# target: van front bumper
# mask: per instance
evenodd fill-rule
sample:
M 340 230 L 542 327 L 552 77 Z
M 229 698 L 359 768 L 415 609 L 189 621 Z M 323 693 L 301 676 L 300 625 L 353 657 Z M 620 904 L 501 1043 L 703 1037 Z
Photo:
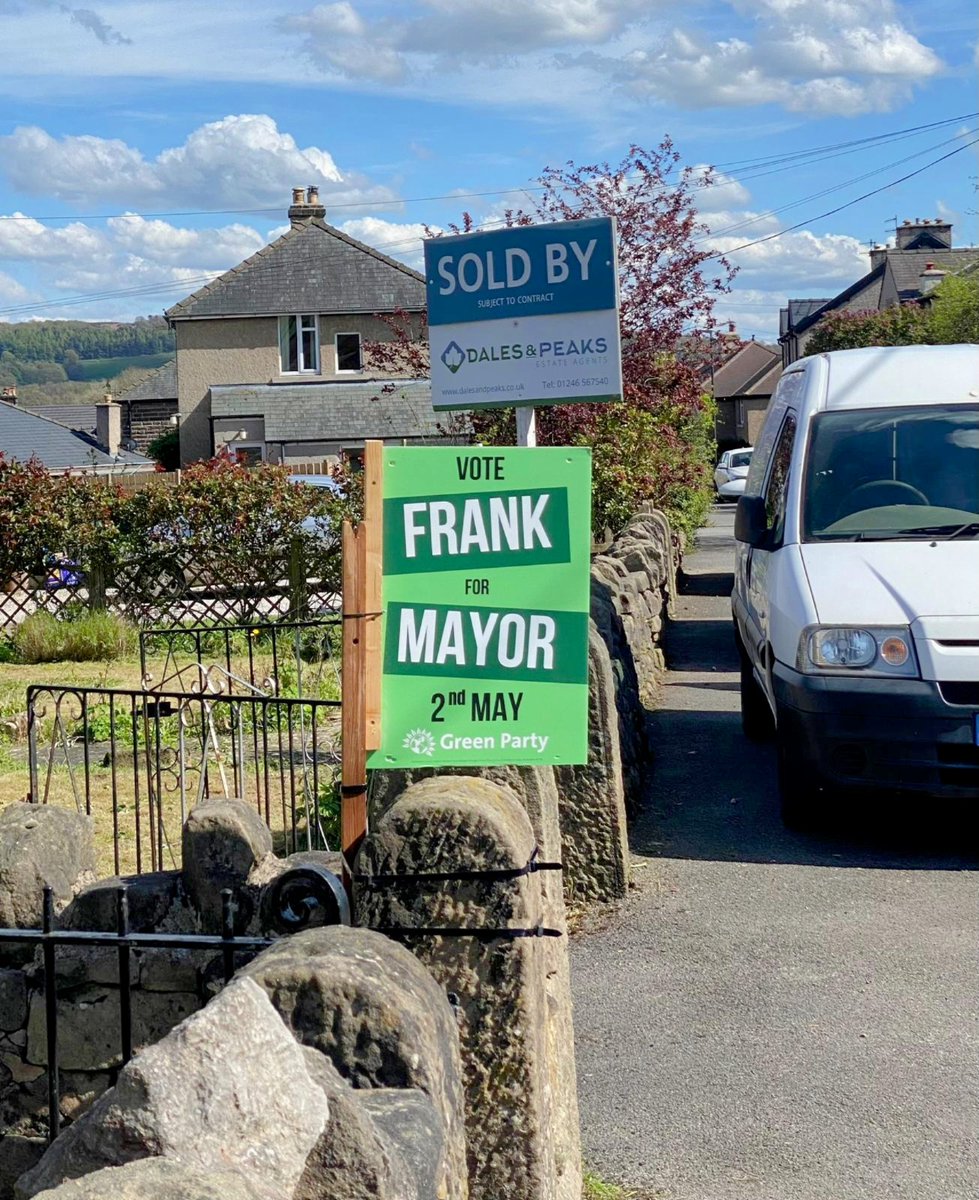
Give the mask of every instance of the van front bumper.
M 787 733 L 803 762 L 826 780 L 847 787 L 886 788 L 953 797 L 979 799 L 979 747 L 976 743 L 978 705 L 949 704 L 943 697 L 938 682 L 909 679 L 805 675 L 776 662 L 773 677 L 780 729 Z

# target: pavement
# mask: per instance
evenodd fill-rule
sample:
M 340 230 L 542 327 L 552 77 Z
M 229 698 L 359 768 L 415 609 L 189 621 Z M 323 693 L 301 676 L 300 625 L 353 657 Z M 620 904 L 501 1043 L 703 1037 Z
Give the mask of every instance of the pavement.
M 635 1187 L 641 1196 L 670 1200 L 973 1200 L 979 1195 L 979 855 L 974 820 L 934 803 L 897 804 L 891 799 L 849 814 L 817 838 L 785 832 L 778 817 L 773 750 L 746 742 L 740 730 L 737 661 L 730 625 L 733 511 L 718 507 L 685 564 L 685 584 L 667 640 L 668 671 L 649 725 L 656 756 L 646 807 L 631 831 L 635 887 L 617 911 L 593 917 L 571 945 L 582 1138 L 586 1165 L 604 1179 Z

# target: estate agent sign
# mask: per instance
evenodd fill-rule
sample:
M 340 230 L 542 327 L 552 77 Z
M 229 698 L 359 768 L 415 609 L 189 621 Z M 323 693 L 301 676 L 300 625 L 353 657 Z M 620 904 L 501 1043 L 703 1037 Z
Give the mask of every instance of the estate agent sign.
M 610 217 L 530 226 L 426 240 L 425 251 L 433 405 L 436 410 L 545 405 L 571 401 L 589 402 L 621 399 L 622 393 L 614 223 Z
M 587 653 L 590 533 L 590 451 L 580 448 L 385 447 L 383 481 L 383 658 L 381 747 L 370 756 L 370 767 L 571 764 L 587 762 Z

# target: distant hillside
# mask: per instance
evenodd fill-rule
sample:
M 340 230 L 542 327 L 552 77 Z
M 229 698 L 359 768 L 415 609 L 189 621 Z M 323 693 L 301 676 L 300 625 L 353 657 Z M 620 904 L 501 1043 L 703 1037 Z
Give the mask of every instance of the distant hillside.
M 128 323 L 115 322 L 47 321 L 0 324 L 0 386 L 31 387 L 45 392 L 70 381 L 84 382 L 112 380 L 132 367 L 147 371 L 162 365 L 175 354 L 174 336 L 162 317 L 147 317 Z

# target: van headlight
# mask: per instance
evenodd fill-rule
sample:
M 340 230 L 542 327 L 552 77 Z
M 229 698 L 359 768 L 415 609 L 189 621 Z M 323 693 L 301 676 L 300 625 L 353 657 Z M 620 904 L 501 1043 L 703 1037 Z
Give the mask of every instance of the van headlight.
M 918 677 L 919 673 L 909 627 L 857 627 L 813 626 L 804 630 L 800 639 L 797 667 L 800 671 L 811 674 L 825 672 L 843 673 L 853 671 L 876 675 L 910 677 Z

